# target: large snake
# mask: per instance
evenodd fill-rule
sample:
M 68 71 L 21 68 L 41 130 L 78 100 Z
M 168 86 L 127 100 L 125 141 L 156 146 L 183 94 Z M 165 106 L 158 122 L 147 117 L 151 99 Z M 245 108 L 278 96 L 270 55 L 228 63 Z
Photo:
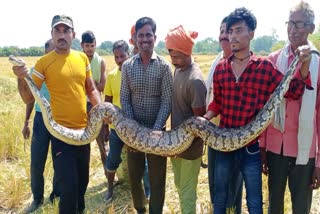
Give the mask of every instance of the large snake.
M 222 128 L 218 127 L 201 117 L 192 117 L 183 122 L 180 126 L 170 131 L 156 131 L 142 126 L 134 120 L 126 118 L 120 109 L 112 104 L 107 102 L 101 103 L 93 107 L 89 114 L 88 126 L 84 129 L 76 130 L 64 127 L 55 122 L 52 116 L 50 104 L 40 93 L 30 76 L 24 77 L 35 99 L 39 104 L 41 109 L 45 125 L 48 130 L 52 135 L 66 143 L 79 146 L 87 144 L 95 140 L 102 126 L 104 116 L 108 117 L 114 125 L 116 133 L 128 146 L 143 152 L 167 156 L 177 155 L 186 150 L 192 143 L 195 137 L 201 137 L 205 143 L 212 148 L 221 151 L 233 151 L 243 147 L 255 139 L 265 130 L 272 120 L 274 113 L 287 91 L 294 72 L 300 58 L 297 55 L 289 67 L 287 72 L 265 105 L 259 112 L 251 122 L 244 126 L 237 128 Z M 15 66 L 24 66 L 26 62 L 11 55 L 8 60 Z M 319 55 L 319 52 L 312 50 L 311 53 L 315 53 Z

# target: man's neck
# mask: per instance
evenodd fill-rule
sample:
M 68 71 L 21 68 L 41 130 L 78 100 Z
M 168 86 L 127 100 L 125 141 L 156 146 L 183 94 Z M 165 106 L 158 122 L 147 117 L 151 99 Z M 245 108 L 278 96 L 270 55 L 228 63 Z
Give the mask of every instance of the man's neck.
M 250 55 L 250 50 L 248 49 L 244 49 L 246 50 L 239 51 L 234 53 L 233 60 L 233 61 L 244 62 L 242 61 L 247 61 L 250 57 L 251 53 Z
M 223 58 L 225 59 L 231 56 L 232 55 L 232 51 L 230 50 L 223 50 Z
M 152 55 L 152 51 L 151 53 L 149 52 L 140 52 L 140 54 L 141 60 L 143 64 L 148 64 L 150 59 L 151 59 Z
M 69 54 L 71 50 L 72 49 L 65 50 L 55 49 L 54 51 L 58 54 Z

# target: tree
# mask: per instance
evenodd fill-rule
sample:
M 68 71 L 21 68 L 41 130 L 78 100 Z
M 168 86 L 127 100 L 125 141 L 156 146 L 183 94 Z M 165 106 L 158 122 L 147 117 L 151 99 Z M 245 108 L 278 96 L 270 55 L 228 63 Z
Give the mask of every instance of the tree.
M 100 46 L 99 45 L 98 49 L 101 49 L 105 51 L 106 53 L 111 54 L 112 52 L 113 46 L 113 42 L 109 41 L 105 41 L 103 42 L 102 42 Z
M 252 41 L 252 47 L 253 51 L 258 53 L 262 52 L 269 53 L 273 44 L 277 41 L 275 37 L 274 38 L 274 34 L 273 36 L 262 36 L 257 38 Z
M 168 52 L 165 46 L 165 42 L 163 41 L 159 41 L 155 48 L 155 51 L 159 54 L 167 54 Z
M 82 50 L 81 45 L 81 43 L 79 39 L 75 38 L 76 39 L 73 39 L 71 47 L 72 49 L 80 51 Z
M 280 41 L 276 41 L 272 46 L 270 49 L 270 52 L 273 52 L 280 49 L 284 47 L 285 43 L 285 41 L 281 40 Z
M 320 50 L 320 26 L 319 24 L 317 31 L 316 31 L 312 34 L 309 36 L 309 40 L 316 46 L 317 50 Z
M 219 50 L 219 43 L 211 38 L 210 39 L 209 37 L 205 39 L 197 42 L 196 43 L 194 46 L 193 51 L 195 53 L 207 54 L 212 53 L 217 53 Z

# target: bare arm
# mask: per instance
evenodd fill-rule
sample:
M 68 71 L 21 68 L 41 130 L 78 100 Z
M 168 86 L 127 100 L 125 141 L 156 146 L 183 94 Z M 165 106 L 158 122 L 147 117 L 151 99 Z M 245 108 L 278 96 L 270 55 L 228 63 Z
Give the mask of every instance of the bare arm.
M 96 83 L 97 90 L 100 92 L 103 92 L 105 86 L 106 80 L 106 76 L 105 72 L 106 68 L 106 64 L 104 60 L 102 58 L 101 65 L 101 69 L 100 82 L 98 83 Z
M 204 107 L 194 108 L 192 108 L 193 114 L 196 116 L 203 116 L 206 112 L 206 106 L 202 106 Z
M 21 97 L 25 104 L 28 104 L 34 102 L 34 98 L 31 92 L 29 87 L 28 87 L 27 83 L 24 79 L 24 77 L 28 76 L 28 70 L 26 66 L 13 66 L 12 69 L 14 73 L 18 78 L 18 87 L 19 93 Z
M 86 92 L 91 104 L 93 105 L 91 106 L 94 106 L 100 103 L 101 103 L 101 101 L 100 94 L 96 88 L 96 87 L 92 78 L 93 77 L 87 77 L 85 83 Z
M 22 132 L 24 139 L 28 139 L 30 136 L 30 129 L 29 125 L 31 121 L 30 118 L 34 105 L 34 102 L 32 102 L 26 105 L 26 116 L 23 129 Z

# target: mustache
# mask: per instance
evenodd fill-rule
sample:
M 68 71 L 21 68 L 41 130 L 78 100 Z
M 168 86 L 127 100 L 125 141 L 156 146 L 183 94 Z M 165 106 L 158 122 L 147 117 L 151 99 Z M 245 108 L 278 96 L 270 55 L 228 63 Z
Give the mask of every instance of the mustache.
M 58 42 L 68 42 L 64 39 L 59 39 Z
M 229 39 L 227 38 L 223 38 L 219 40 L 220 42 L 223 41 L 229 42 Z

